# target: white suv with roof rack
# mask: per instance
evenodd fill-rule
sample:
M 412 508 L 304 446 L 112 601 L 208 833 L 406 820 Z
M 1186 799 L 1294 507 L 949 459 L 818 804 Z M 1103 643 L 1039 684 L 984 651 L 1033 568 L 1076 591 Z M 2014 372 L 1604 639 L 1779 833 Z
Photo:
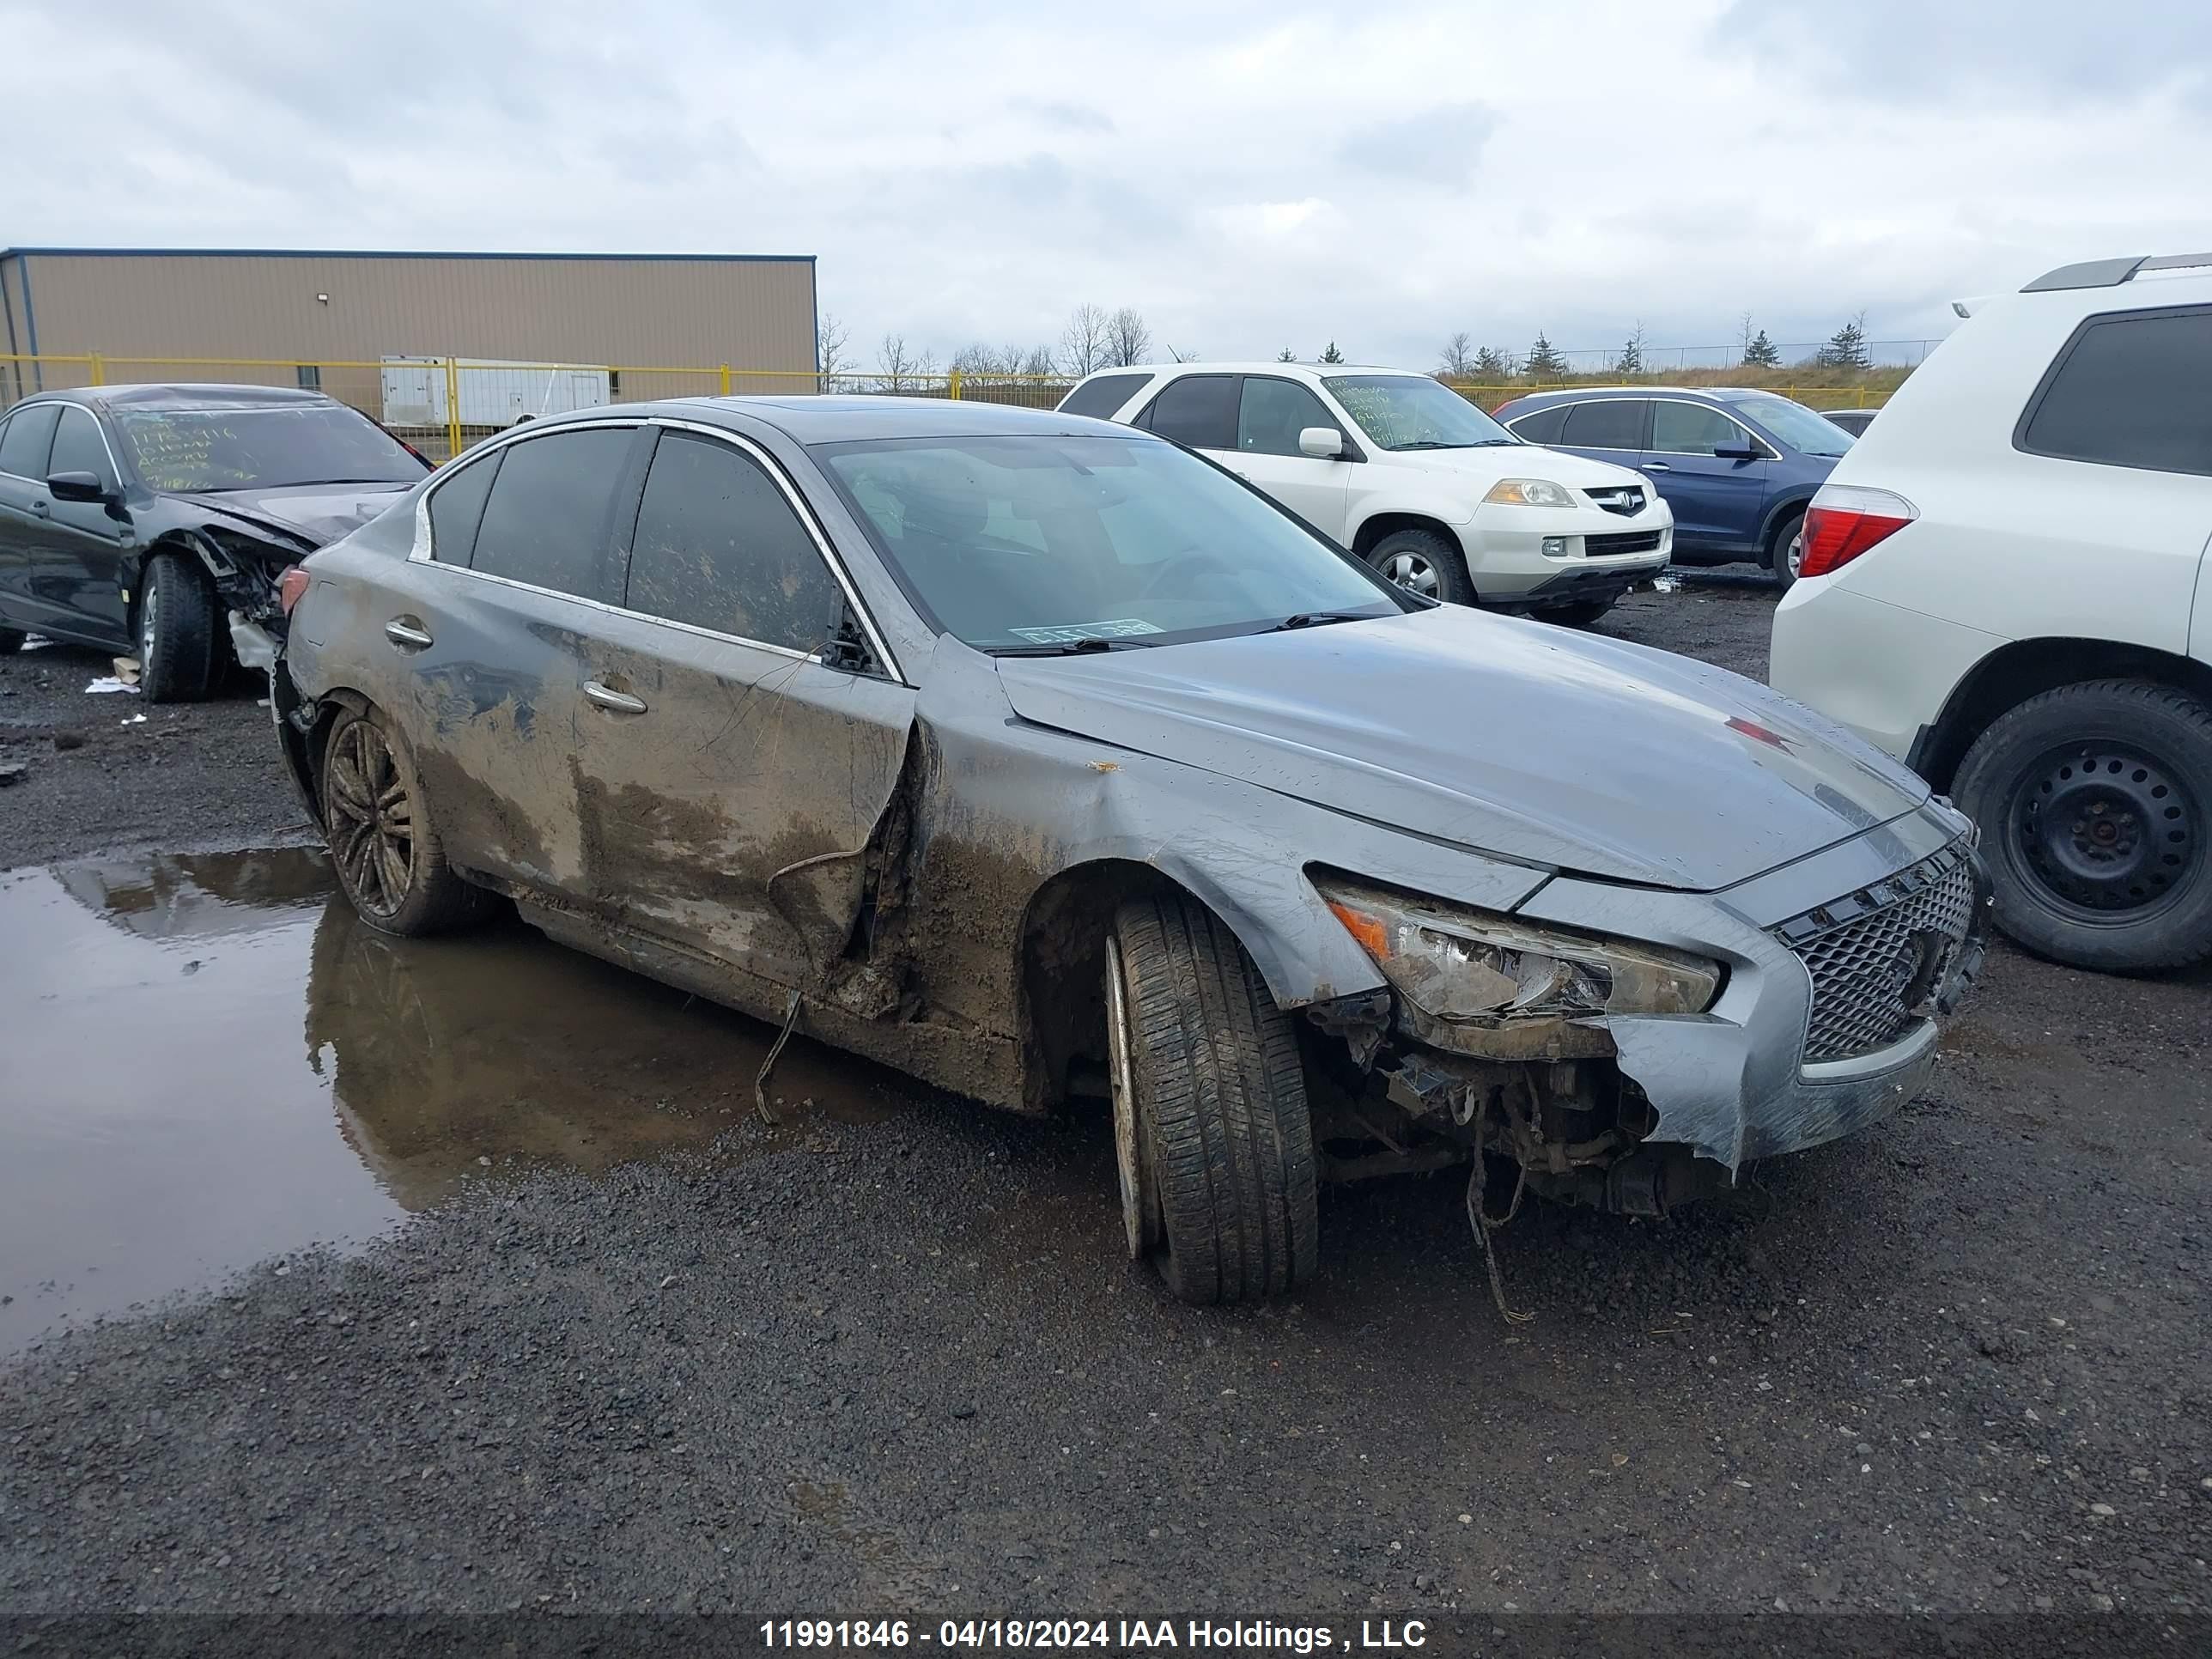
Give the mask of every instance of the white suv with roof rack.
M 1059 409 L 1144 428 L 1202 453 L 1404 586 L 1437 599 L 1502 606 L 1576 624 L 1595 621 L 1633 586 L 1666 566 L 1673 546 L 1673 514 L 1641 475 L 1624 468 L 1525 444 L 1462 397 L 1426 375 L 1406 370 L 1271 362 L 1140 366 L 1099 371 L 1075 386 Z
M 1999 925 L 2033 950 L 2087 968 L 2132 972 L 2183 965 L 2212 955 L 2212 597 L 2202 580 L 2212 526 L 2212 254 L 2096 261 L 2056 270 L 2014 294 L 1955 307 L 1966 321 L 1905 384 L 1814 498 L 1804 523 L 1800 579 L 1778 606 L 1772 629 L 1771 684 L 1912 763 L 1980 824 Z

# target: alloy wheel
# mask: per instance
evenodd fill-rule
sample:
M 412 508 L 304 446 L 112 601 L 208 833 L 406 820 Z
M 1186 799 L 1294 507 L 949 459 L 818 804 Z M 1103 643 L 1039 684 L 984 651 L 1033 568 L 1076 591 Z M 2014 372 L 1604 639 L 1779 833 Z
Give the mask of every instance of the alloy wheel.
M 2110 743 L 2050 751 L 2023 770 L 2013 796 L 2009 827 L 2017 864 L 2055 908 L 2086 921 L 2106 923 L 2133 922 L 2163 907 L 2180 891 L 2203 854 L 2199 813 L 2191 793 L 2155 757 L 2127 744 Z
M 1803 549 L 1803 538 L 1802 532 L 1793 535 L 1786 550 L 1785 561 L 1789 576 L 1794 581 L 1801 575 Z
M 390 918 L 404 904 L 413 883 L 415 856 L 412 798 L 386 738 L 370 721 L 357 718 L 345 727 L 332 747 L 327 767 L 326 797 L 331 845 L 354 902 L 378 919 Z
M 1434 565 L 1422 555 L 1408 550 L 1402 550 L 1390 555 L 1382 567 L 1382 574 L 1395 584 L 1428 598 L 1438 598 L 1439 579 Z

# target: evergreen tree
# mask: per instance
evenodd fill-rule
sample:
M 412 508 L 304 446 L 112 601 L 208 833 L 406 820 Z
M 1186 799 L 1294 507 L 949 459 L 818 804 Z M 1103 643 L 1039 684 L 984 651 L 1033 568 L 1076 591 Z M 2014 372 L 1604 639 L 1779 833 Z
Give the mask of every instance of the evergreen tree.
M 1863 313 L 1842 325 L 1820 349 L 1814 360 L 1819 367 L 1864 371 L 1872 365 L 1866 346 L 1863 330 Z
M 1326 365 L 1335 365 L 1341 364 L 1346 361 L 1336 343 L 1332 340 L 1318 360 L 1320 363 Z
M 1286 363 L 1294 362 L 1296 359 L 1292 349 L 1285 344 L 1278 353 L 1276 361 Z
M 1616 373 L 1623 376 L 1632 376 L 1643 374 L 1644 367 L 1639 337 L 1632 337 L 1626 343 L 1616 364 Z
M 1540 332 L 1523 362 L 1523 372 L 1531 380 L 1558 380 L 1567 373 L 1567 365 L 1543 333 Z
M 1510 378 L 1516 370 L 1510 355 L 1492 347 L 1485 346 L 1478 351 L 1473 363 L 1473 374 L 1480 384 L 1494 384 Z
M 1764 330 L 1760 330 L 1745 343 L 1741 366 L 1757 368 L 1775 368 L 1780 365 L 1780 353 Z

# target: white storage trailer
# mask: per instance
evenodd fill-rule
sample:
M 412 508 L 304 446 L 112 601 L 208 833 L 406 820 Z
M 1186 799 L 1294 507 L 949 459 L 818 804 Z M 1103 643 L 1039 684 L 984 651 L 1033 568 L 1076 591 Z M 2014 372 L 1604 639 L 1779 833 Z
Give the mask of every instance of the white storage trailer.
M 458 423 L 464 428 L 508 428 L 522 419 L 579 409 L 606 406 L 611 401 L 611 374 L 604 366 L 533 364 L 463 358 L 455 362 L 454 376 L 458 382 Z M 389 428 L 447 428 L 456 418 L 450 411 L 446 358 L 386 355 L 380 358 L 382 420 Z

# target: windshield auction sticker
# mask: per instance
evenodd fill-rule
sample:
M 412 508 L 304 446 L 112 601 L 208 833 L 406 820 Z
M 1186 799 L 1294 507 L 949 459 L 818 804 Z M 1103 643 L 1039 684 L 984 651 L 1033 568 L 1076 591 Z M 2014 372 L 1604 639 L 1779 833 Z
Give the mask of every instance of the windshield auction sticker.
M 1142 619 L 1130 618 L 1068 624 L 1011 628 L 1008 632 L 1034 644 L 1072 643 L 1089 639 L 1113 639 L 1164 632 L 1161 627 Z

